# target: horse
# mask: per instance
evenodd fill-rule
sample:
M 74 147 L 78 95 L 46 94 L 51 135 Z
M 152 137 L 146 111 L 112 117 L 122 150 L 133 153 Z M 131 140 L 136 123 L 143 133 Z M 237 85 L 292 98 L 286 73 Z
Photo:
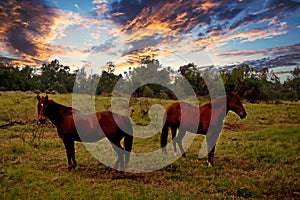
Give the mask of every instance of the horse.
M 44 124 L 47 118 L 55 125 L 59 136 L 63 141 L 66 151 L 68 163 L 68 170 L 70 171 L 76 168 L 77 164 L 75 157 L 74 141 L 83 142 L 96 142 L 106 137 L 107 137 L 116 153 L 118 157 L 114 165 L 114 169 L 123 171 L 127 168 L 130 157 L 130 153 L 132 148 L 133 138 L 131 121 L 126 117 L 110 111 L 105 111 L 93 113 L 84 113 L 76 109 L 62 105 L 48 98 L 48 95 L 41 97 L 37 94 L 38 106 L 38 116 L 40 123 Z M 120 143 L 120 142 L 124 137 L 124 150 Z
M 213 166 L 213 161 L 215 148 L 215 144 L 218 138 L 223 126 L 223 121 L 229 111 L 235 112 L 241 119 L 245 118 L 247 114 L 241 102 L 239 95 L 235 92 L 231 92 L 224 96 L 218 98 L 199 107 L 200 108 L 196 107 L 184 102 L 176 102 L 170 105 L 166 110 L 164 117 L 164 123 L 161 134 L 161 147 L 163 152 L 166 153 L 166 149 L 168 133 L 170 127 L 172 135 L 172 140 L 175 156 L 176 154 L 176 142 L 180 149 L 182 156 L 186 157 L 182 144 L 182 140 L 185 135 L 186 131 L 188 131 L 197 134 L 201 134 L 206 136 L 206 140 L 208 151 L 208 166 Z M 179 129 L 177 136 L 177 129 Z

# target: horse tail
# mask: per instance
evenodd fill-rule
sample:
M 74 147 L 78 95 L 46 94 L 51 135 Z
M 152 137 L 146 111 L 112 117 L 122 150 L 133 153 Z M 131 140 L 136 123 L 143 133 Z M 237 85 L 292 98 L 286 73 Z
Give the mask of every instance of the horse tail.
M 165 122 L 163 127 L 162 130 L 160 141 L 161 143 L 161 147 L 163 152 L 166 153 L 166 147 L 167 143 L 168 133 L 169 126 L 167 118 L 167 114 L 165 114 L 164 117 L 164 122 Z
M 130 153 L 132 149 L 133 139 L 133 132 L 130 120 L 128 119 L 127 125 L 128 123 L 127 132 L 126 132 L 124 137 L 124 141 L 125 157 L 125 165 L 127 168 L 130 158 Z

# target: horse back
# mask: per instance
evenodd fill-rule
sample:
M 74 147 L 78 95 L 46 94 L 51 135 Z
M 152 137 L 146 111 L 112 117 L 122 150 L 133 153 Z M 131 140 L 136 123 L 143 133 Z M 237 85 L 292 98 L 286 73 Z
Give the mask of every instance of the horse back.
M 171 128 L 179 128 L 179 127 L 183 130 L 196 133 L 199 126 L 199 116 L 199 111 L 197 107 L 193 106 L 190 104 L 183 102 L 178 102 L 174 103 L 166 109 L 168 123 Z

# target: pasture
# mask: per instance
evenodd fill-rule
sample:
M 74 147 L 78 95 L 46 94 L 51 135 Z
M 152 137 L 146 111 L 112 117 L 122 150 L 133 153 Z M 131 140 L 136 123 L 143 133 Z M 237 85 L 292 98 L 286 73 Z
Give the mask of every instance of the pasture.
M 10 92 L 2 92 L 0 98 L 0 126 L 5 125 L 0 130 L 0 199 L 242 199 L 246 198 L 261 199 L 300 199 L 300 102 L 283 102 L 279 104 L 244 104 L 248 116 L 242 120 L 231 111 L 225 119 L 224 127 L 216 147 L 214 168 L 207 167 L 206 159 L 197 159 L 203 136 L 197 135 L 187 152 L 187 158 L 181 158 L 166 167 L 154 172 L 134 174 L 130 173 L 120 173 L 102 164 L 87 151 L 82 143 L 75 144 L 78 167 L 74 170 L 68 173 L 66 155 L 64 146 L 50 122 L 46 126 L 38 125 L 37 120 L 36 95 L 32 93 Z M 137 124 L 149 124 L 148 117 L 141 117 L 143 112 L 152 104 L 159 103 L 165 107 L 173 102 L 171 101 L 152 99 L 133 99 L 135 111 L 132 117 Z M 145 140 L 141 139 L 134 139 L 133 146 L 133 152 L 147 152 L 160 147 L 158 135 Z M 49 95 L 49 98 L 59 103 L 70 106 L 72 105 L 72 95 Z M 96 110 L 109 109 L 110 98 L 106 97 L 96 97 Z

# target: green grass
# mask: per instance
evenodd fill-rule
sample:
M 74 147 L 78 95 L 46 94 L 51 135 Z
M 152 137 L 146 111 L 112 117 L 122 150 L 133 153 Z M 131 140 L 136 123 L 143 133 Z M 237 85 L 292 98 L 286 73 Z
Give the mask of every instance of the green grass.
M 300 199 L 300 158 L 299 154 L 300 148 L 300 103 L 283 102 L 285 104 L 244 104 L 248 114 L 244 120 L 239 119 L 236 115 L 230 112 L 226 118 L 224 128 L 216 148 L 214 169 L 206 166 L 206 159 L 197 160 L 197 158 L 203 137 L 197 135 L 187 152 L 187 158 L 180 158 L 175 162 L 164 168 L 154 172 L 138 174 L 120 173 L 102 164 L 89 153 L 81 143 L 76 143 L 76 155 L 78 163 L 78 168 L 68 173 L 66 165 L 66 155 L 64 147 L 56 132 L 55 128 L 50 125 L 42 126 L 36 124 L 18 125 L 10 126 L 0 131 L 0 199 L 246 199 Z M 33 122 L 37 118 L 36 103 L 36 95 L 29 93 L 2 93 L 0 97 L 0 125 L 13 121 Z M 159 148 L 159 137 L 157 135 L 151 138 L 134 140 L 133 152 L 146 152 Z M 132 105 L 136 111 L 133 118 L 141 123 L 148 124 L 150 119 L 140 117 L 140 100 L 132 100 Z M 66 105 L 72 105 L 72 95 L 48 95 L 52 99 Z M 106 109 L 109 98 L 96 97 L 96 110 Z M 149 105 L 160 103 L 165 107 L 172 102 L 148 99 Z

